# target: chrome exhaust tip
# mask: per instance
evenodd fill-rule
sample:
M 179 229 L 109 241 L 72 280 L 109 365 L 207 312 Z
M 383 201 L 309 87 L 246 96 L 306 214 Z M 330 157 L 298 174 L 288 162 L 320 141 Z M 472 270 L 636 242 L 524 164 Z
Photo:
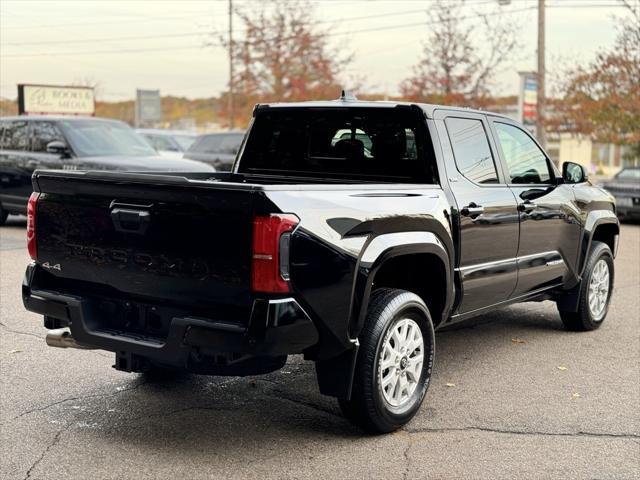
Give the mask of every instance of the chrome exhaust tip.
M 52 330 L 47 333 L 46 338 L 46 344 L 51 347 L 64 348 L 89 349 L 95 349 L 94 347 L 83 345 L 76 342 L 68 328 L 62 328 L 60 329 Z

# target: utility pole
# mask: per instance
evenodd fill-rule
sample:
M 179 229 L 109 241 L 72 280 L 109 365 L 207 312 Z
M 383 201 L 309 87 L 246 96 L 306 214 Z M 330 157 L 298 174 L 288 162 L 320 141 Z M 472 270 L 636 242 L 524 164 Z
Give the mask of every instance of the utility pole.
M 233 15 L 233 0 L 228 0 L 228 15 L 229 27 L 228 31 L 229 53 L 229 83 L 228 100 L 229 122 L 229 130 L 234 129 L 235 112 L 234 111 L 234 82 L 233 59 L 233 21 L 232 23 Z
M 538 40 L 537 51 L 538 55 L 537 66 L 537 110 L 536 133 L 538 141 L 544 149 L 546 146 L 546 134 L 544 125 L 545 115 L 545 0 L 538 0 Z

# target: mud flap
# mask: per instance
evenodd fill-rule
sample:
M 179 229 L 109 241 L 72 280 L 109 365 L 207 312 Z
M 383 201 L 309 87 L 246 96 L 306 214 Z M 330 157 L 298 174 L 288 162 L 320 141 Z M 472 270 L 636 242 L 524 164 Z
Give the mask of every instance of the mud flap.
M 577 312 L 580 299 L 580 293 L 581 281 L 576 286 L 558 296 L 556 300 L 557 306 L 560 311 L 573 312 Z
M 346 400 L 350 399 L 351 395 L 353 378 L 356 364 L 358 349 L 358 344 L 355 344 L 353 349 L 348 350 L 337 356 L 326 360 L 319 360 L 315 362 L 317 377 L 320 393 Z

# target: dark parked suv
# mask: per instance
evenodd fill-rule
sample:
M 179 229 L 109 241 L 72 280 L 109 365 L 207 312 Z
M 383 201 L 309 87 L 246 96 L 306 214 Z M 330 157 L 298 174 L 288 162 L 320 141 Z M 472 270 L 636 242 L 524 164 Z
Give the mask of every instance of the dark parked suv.
M 0 118 L 0 225 L 4 223 L 9 213 L 26 214 L 27 201 L 32 190 L 31 177 L 35 169 L 92 170 L 149 171 L 177 171 L 186 172 L 215 170 L 209 166 L 196 161 L 163 158 L 138 134 L 123 122 L 92 117 L 21 116 Z
M 115 368 L 125 371 L 176 369 L 214 375 L 247 375 L 270 372 L 283 366 L 289 354 L 301 354 L 315 364 L 320 392 L 337 397 L 346 417 L 372 431 L 389 432 L 408 422 L 420 407 L 429 386 L 436 353 L 434 330 L 511 303 L 553 299 L 568 330 L 595 330 L 604 322 L 611 296 L 619 226 L 612 195 L 591 185 L 582 166 L 566 162 L 561 174 L 525 128 L 508 118 L 487 112 L 422 104 L 361 102 L 344 98 L 337 101 L 260 105 L 253 111 L 255 116 L 232 172 L 161 175 L 147 174 L 39 171 L 34 174 L 27 242 L 33 261 L 27 269 L 22 292 L 26 309 L 43 314 L 49 346 L 101 349 L 115 352 Z
M 629 167 L 623 169 L 614 177 L 603 184 L 603 187 L 615 197 L 616 201 L 616 211 L 619 217 L 624 220 L 640 220 L 640 167 Z

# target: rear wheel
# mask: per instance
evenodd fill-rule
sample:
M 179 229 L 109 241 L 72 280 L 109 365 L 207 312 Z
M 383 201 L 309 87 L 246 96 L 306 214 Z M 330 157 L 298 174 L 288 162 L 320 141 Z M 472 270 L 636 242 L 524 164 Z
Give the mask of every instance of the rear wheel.
M 598 329 L 603 322 L 607 314 L 613 286 L 614 270 L 613 255 L 608 245 L 602 242 L 594 241 L 585 267 L 583 278 L 579 286 L 579 299 L 577 312 L 560 310 L 560 316 L 566 329 L 574 331 L 588 331 Z
M 418 410 L 425 396 L 430 381 L 434 355 L 434 330 L 428 309 L 420 297 L 410 292 L 394 289 L 379 289 L 372 294 L 364 327 L 359 339 L 360 347 L 357 360 L 351 399 L 339 401 L 342 411 L 349 420 L 366 430 L 377 433 L 390 432 L 399 428 L 411 420 Z

